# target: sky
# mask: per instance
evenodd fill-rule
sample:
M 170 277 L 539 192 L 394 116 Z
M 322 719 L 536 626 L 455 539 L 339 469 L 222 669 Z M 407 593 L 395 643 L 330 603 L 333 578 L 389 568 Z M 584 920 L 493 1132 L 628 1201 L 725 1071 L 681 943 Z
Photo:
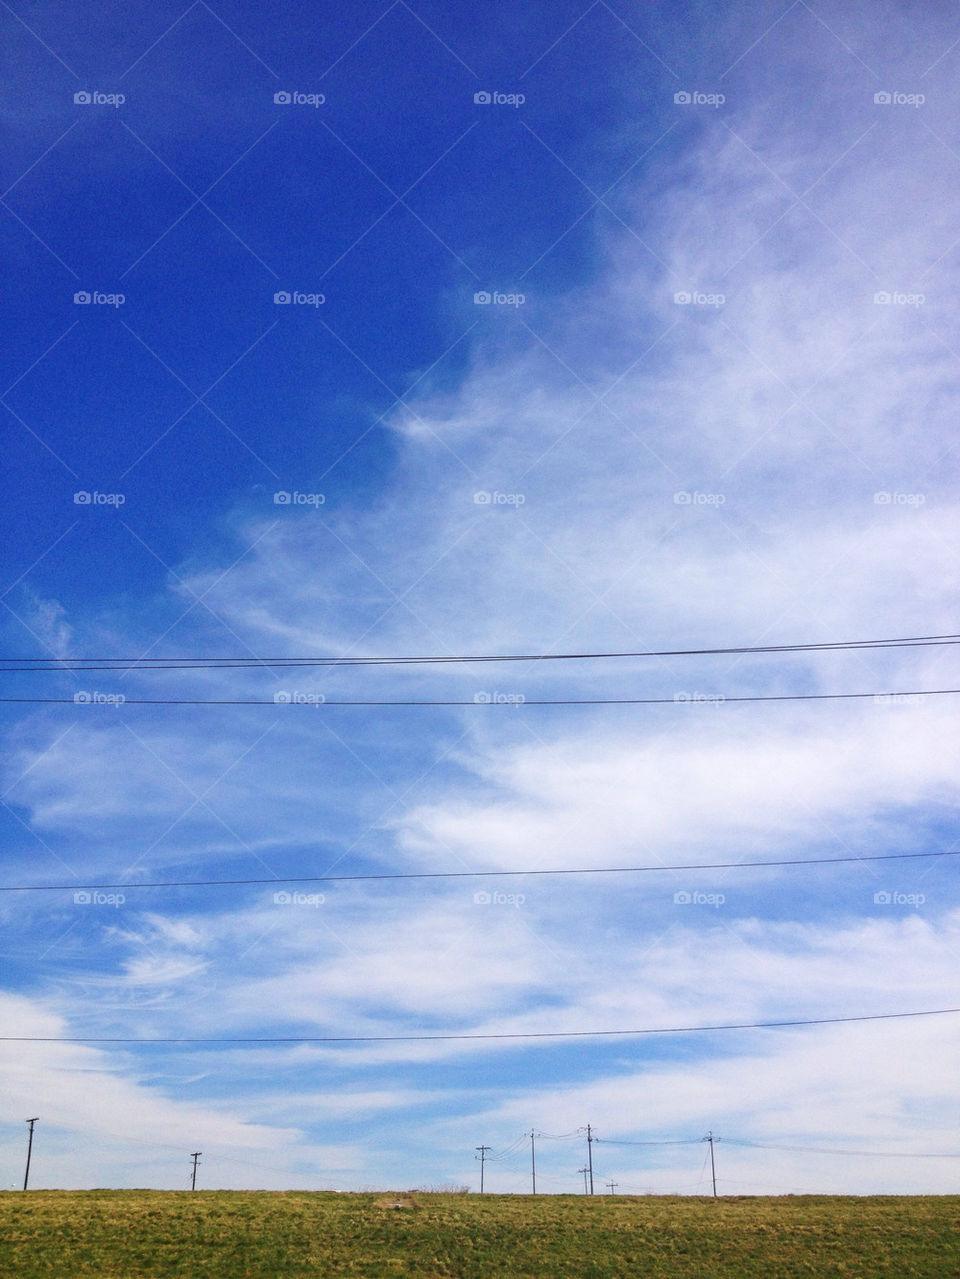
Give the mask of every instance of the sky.
M 0 1046 L 0 1188 L 22 1184 L 27 1116 L 37 1116 L 31 1186 L 187 1188 L 194 1149 L 202 1188 L 339 1189 L 480 1186 L 476 1147 L 490 1146 L 486 1190 L 526 1193 L 533 1130 L 540 1192 L 582 1192 L 589 1122 L 597 1191 L 706 1194 L 711 1131 L 720 1193 L 953 1193 L 960 1165 L 956 1073 L 960 1015 L 691 1033 L 527 1039 L 389 1037 L 526 1035 L 846 1018 L 957 1007 L 960 898 L 953 856 L 865 862 L 878 855 L 958 852 L 956 697 L 960 679 L 952 647 L 513 663 L 276 669 L 279 657 L 611 653 L 813 644 L 957 632 L 956 418 L 960 394 L 960 28 L 946 3 L 453 3 L 357 0 L 349 5 L 161 0 L 92 4 L 2 2 L 5 55 L 0 224 L 6 266 L 0 375 L 5 473 L 0 625 L 6 699 L 1 707 L 2 1027 Z M 124 671 L 14 670 L 37 658 L 136 658 Z M 234 669 L 144 670 L 162 656 L 248 659 Z M 730 701 L 857 692 L 862 700 Z M 221 1039 L 225 1044 L 108 1042 L 160 1038 Z M 405 873 L 440 877 L 294 882 Z

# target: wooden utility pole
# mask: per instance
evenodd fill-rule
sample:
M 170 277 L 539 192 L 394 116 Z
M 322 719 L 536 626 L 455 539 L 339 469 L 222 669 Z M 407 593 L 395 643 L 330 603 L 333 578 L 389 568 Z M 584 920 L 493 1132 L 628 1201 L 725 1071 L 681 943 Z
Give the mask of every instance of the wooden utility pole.
M 23 1186 L 24 1192 L 27 1188 L 30 1168 L 34 1127 L 35 1123 L 38 1122 L 39 1117 L 34 1117 L 26 1120 L 29 1126 L 29 1131 L 28 1148 L 25 1173 Z

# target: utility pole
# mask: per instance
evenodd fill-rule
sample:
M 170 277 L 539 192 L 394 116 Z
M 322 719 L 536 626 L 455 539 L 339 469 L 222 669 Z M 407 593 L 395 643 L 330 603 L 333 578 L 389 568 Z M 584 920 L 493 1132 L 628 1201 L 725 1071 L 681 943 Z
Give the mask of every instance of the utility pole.
M 613 1195 L 616 1187 L 619 1183 L 612 1181 L 607 1183 L 606 1183 L 609 1189 L 610 1194 Z
M 196 1186 L 197 1165 L 199 1158 L 202 1152 L 192 1152 L 191 1157 L 193 1161 L 192 1174 L 191 1190 L 195 1192 Z
M 592 1141 L 593 1141 L 591 1125 L 589 1123 L 586 1127 L 588 1150 L 588 1162 L 589 1174 L 590 1194 L 594 1195 L 593 1169 L 592 1162 Z
M 532 1183 L 532 1193 L 536 1195 L 536 1176 L 535 1153 L 535 1130 L 532 1129 L 530 1133 L 531 1147 L 531 1161 Z
M 480 1193 L 484 1193 L 484 1168 L 486 1152 L 492 1148 L 484 1144 L 474 1148 L 481 1153 L 474 1158 L 479 1158 L 481 1165 L 481 1170 Z
M 30 1167 L 34 1127 L 35 1123 L 38 1122 L 39 1117 L 34 1117 L 26 1120 L 29 1126 L 29 1135 L 25 1174 L 23 1186 L 24 1191 L 27 1190 Z
M 714 1155 L 714 1138 L 711 1130 L 706 1139 L 709 1143 L 713 1191 L 713 1196 L 717 1197 L 716 1177 Z
M 585 1166 L 578 1171 L 583 1174 L 584 1178 L 584 1193 L 587 1194 L 588 1192 L 588 1185 L 587 1180 L 588 1168 Z

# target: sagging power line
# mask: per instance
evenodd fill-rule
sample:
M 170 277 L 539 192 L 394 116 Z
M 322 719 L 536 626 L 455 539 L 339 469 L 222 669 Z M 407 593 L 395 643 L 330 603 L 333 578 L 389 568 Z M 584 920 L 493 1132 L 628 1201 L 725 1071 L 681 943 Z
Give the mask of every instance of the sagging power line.
M 798 859 L 768 859 L 736 862 L 676 863 L 615 867 L 534 868 L 484 870 L 376 873 L 351 875 L 280 876 L 236 879 L 173 881 L 138 881 L 28 885 L 0 885 L 0 892 L 83 891 L 272 885 L 302 883 L 355 883 L 385 881 L 455 879 L 487 877 L 542 876 L 684 872 L 700 870 L 735 870 L 832 865 L 960 856 L 960 848 L 908 853 L 869 854 Z
M 155 1036 L 151 1037 L 117 1036 L 33 1036 L 0 1035 L 0 1042 L 187 1045 L 240 1045 L 476 1041 L 531 1041 L 586 1038 L 624 1037 L 754 1030 L 798 1028 L 817 1025 L 835 1025 L 896 1020 L 959 1014 L 960 1007 L 938 1009 L 770 1021 L 667 1027 L 570 1031 L 437 1033 L 396 1035 L 208 1037 Z
M 104 670 L 162 670 L 324 667 L 352 667 L 431 664 L 437 665 L 488 663 L 569 661 L 662 657 L 780 654 L 875 650 L 960 644 L 960 634 L 943 634 L 851 641 L 833 641 L 780 645 L 752 645 L 654 650 L 541 653 L 411 656 L 273 657 L 215 657 L 211 656 L 163 657 L 21 657 L 0 658 L 0 671 L 18 672 Z
M 68 705 L 113 710 L 134 706 L 238 706 L 286 708 L 307 706 L 314 710 L 332 708 L 431 708 L 508 707 L 515 711 L 530 707 L 627 706 L 646 706 L 669 705 L 683 707 L 721 706 L 741 704 L 843 701 L 872 699 L 879 704 L 890 703 L 910 698 L 926 698 L 959 694 L 960 688 L 761 695 L 703 694 L 653 698 L 575 698 L 500 700 L 494 698 L 474 699 L 350 699 L 288 700 L 245 698 L 208 699 L 200 698 L 139 698 L 107 696 L 80 700 L 76 697 L 0 697 L 0 704 Z

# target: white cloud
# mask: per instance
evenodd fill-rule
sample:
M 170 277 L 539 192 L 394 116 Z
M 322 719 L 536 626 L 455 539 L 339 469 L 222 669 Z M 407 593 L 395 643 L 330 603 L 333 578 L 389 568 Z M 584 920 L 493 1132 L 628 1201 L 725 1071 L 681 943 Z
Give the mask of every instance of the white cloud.
M 957 758 L 951 706 L 932 702 L 868 704 L 864 710 L 849 705 L 834 713 L 821 706 L 773 715 L 769 708 L 702 705 L 672 708 L 673 719 L 633 732 L 621 721 L 614 729 L 592 722 L 580 731 L 542 729 L 531 742 L 506 731 L 478 734 L 472 749 L 459 752 L 460 761 L 483 783 L 480 791 L 447 789 L 439 799 L 416 805 L 397 822 L 404 847 L 431 855 L 431 864 L 448 863 L 452 857 L 472 866 L 509 868 L 632 864 L 696 853 L 699 861 L 778 853 L 819 840 L 827 841 L 833 855 L 861 844 L 865 833 L 880 841 L 890 829 L 899 836 L 903 813 L 917 805 L 950 814 L 955 808 Z

